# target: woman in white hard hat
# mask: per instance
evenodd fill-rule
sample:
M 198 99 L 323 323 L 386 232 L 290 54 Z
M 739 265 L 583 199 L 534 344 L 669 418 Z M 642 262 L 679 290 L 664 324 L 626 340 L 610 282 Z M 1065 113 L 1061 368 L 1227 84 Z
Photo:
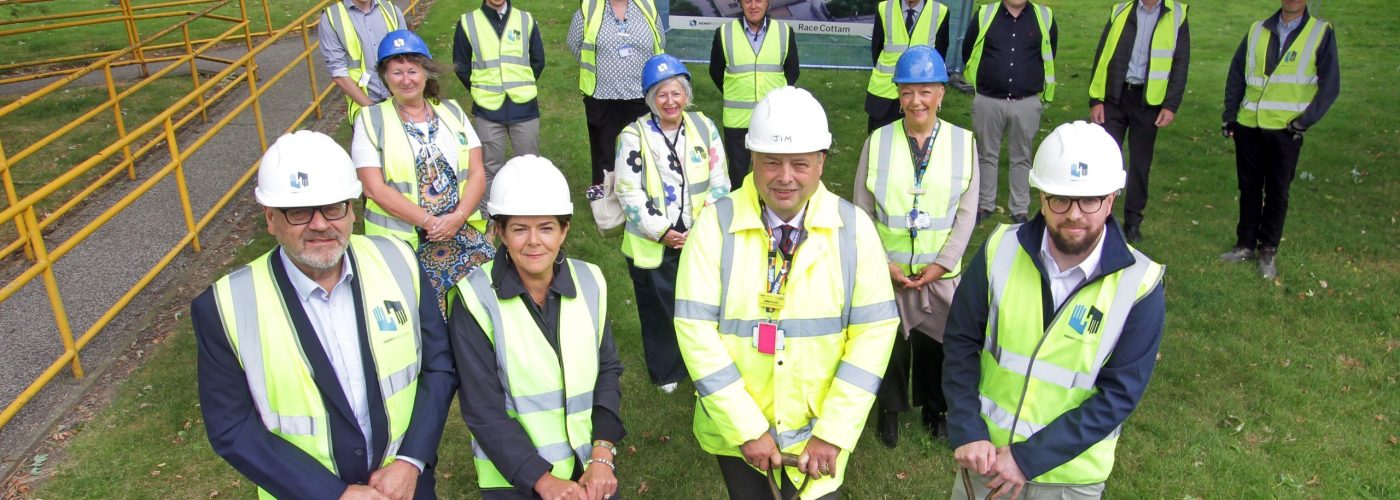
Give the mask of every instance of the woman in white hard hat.
M 432 58 L 424 41 L 411 31 L 401 30 L 388 33 L 380 44 L 378 70 L 391 93 L 391 98 L 365 109 L 357 116 L 351 153 L 366 195 L 365 234 L 395 236 L 413 245 L 437 292 L 440 309 L 446 312 L 446 291 L 475 267 L 492 259 L 495 252 L 485 235 L 486 221 L 477 208 L 486 189 L 480 142 L 465 113 L 455 101 L 440 99 L 437 77 L 443 70 Z
M 961 260 L 975 224 L 976 205 L 978 176 L 973 133 L 938 118 L 948 76 L 942 57 L 932 47 L 922 45 L 909 48 L 897 61 L 894 77 L 903 118 L 872 132 L 860 156 L 853 195 L 854 202 L 872 216 L 889 259 L 889 273 L 895 287 L 902 326 L 878 394 L 877 436 L 886 447 L 895 447 L 898 437 L 898 414 L 911 408 L 907 395 L 912 387 L 913 406 L 920 406 L 923 426 L 937 439 L 947 439 L 946 410 L 941 385 L 942 344 L 944 325 L 955 289 L 960 280 Z
M 615 445 L 626 435 L 619 413 L 621 365 L 607 319 L 607 288 L 598 266 L 566 257 L 563 250 L 573 209 L 564 175 L 548 160 L 528 154 L 508 161 L 494 179 L 488 204 L 501 245 L 494 260 L 473 271 L 454 288 L 449 313 L 449 328 L 458 369 L 462 415 L 472 434 L 478 483 L 484 498 L 608 498 L 617 491 Z
M 693 97 L 689 72 L 679 59 L 663 54 L 651 58 L 643 69 L 642 82 L 650 112 L 624 128 L 618 139 L 616 193 L 624 211 L 626 231 L 623 236 L 622 251 L 627 258 L 636 296 L 645 357 L 651 382 L 667 393 L 673 392 L 681 380 L 688 378 L 676 341 L 674 326 L 674 289 L 680 254 L 690 227 L 701 210 L 728 194 L 730 188 L 723 144 L 715 124 L 700 112 L 686 111 Z

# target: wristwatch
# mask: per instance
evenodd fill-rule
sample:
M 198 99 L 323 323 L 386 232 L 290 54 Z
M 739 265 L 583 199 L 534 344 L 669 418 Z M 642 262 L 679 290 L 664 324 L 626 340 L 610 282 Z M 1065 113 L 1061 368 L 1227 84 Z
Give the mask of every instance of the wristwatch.
M 595 440 L 591 443 L 593 447 L 601 447 L 605 449 L 614 456 L 618 454 L 614 444 L 604 440 Z

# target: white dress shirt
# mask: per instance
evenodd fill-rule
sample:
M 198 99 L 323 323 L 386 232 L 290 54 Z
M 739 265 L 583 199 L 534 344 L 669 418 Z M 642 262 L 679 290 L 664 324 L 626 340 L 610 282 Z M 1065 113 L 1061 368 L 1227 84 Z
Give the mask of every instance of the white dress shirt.
M 1047 229 L 1043 231 L 1040 256 L 1044 264 L 1056 310 L 1060 308 L 1071 292 L 1096 272 L 1100 261 L 1105 231 L 1101 232 L 1094 247 L 1086 258 L 1079 264 L 1066 270 L 1060 270 L 1049 249 L 1053 243 Z

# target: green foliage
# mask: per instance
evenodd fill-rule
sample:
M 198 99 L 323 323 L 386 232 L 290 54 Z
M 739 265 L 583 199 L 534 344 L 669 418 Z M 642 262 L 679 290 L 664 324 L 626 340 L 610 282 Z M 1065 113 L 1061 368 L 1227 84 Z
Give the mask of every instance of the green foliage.
M 1158 364 L 1149 392 L 1125 427 L 1108 493 L 1125 498 L 1392 498 L 1400 496 L 1400 478 L 1396 474 L 1400 412 L 1400 298 L 1400 230 L 1394 198 L 1400 187 L 1396 168 L 1400 129 L 1392 118 L 1400 108 L 1390 96 L 1396 46 L 1386 1 L 1328 2 L 1327 17 L 1338 25 L 1345 91 L 1327 118 L 1309 133 L 1294 188 L 1287 237 L 1279 258 L 1280 281 L 1260 280 L 1251 266 L 1221 264 L 1215 257 L 1230 247 L 1237 213 L 1233 146 L 1218 135 L 1224 74 L 1249 24 L 1279 7 L 1270 0 L 1240 0 L 1192 3 L 1193 60 L 1189 92 L 1175 124 L 1160 133 L 1142 251 L 1167 265 L 1168 319 Z M 646 379 L 630 280 L 616 240 L 597 237 L 581 193 L 589 178 L 588 153 L 576 83 L 577 68 L 563 41 L 575 3 L 552 0 L 518 0 L 515 4 L 536 14 L 551 58 L 541 84 L 543 154 L 565 169 L 579 210 L 567 246 L 572 256 L 600 264 L 610 285 L 610 314 L 625 365 L 623 418 L 630 432 L 619 462 L 622 493 L 630 496 L 722 498 L 724 494 L 713 459 L 699 449 L 690 431 L 694 400 L 686 383 L 675 395 L 660 394 Z M 247 498 L 249 485 L 209 450 L 195 405 L 194 348 L 186 327 L 125 384 L 117 401 L 77 435 L 55 478 L 36 493 L 43 498 L 176 497 L 206 497 L 213 489 Z M 866 432 L 850 464 L 845 492 L 851 498 L 946 498 L 955 474 L 950 450 L 918 430 L 917 415 L 907 415 L 899 448 L 887 451 Z M 1111 0 L 1050 1 L 1060 25 L 1059 99 L 1047 108 L 1041 134 L 1066 121 L 1087 118 L 1087 87 L 1095 44 Z M 800 82 L 824 102 L 836 139 L 823 176 L 829 189 L 848 197 L 864 134 L 864 72 L 804 70 Z M 468 432 L 453 412 L 440 451 L 439 494 L 448 498 L 475 497 Z M 456 15 L 478 6 L 476 0 L 438 0 L 422 32 L 438 54 L 447 54 Z M 696 108 L 718 119 L 721 98 L 696 64 Z M 950 91 L 940 117 L 969 128 L 969 97 Z M 465 105 L 467 92 L 450 80 L 444 86 Z M 992 226 L 984 223 L 972 242 L 978 246 Z

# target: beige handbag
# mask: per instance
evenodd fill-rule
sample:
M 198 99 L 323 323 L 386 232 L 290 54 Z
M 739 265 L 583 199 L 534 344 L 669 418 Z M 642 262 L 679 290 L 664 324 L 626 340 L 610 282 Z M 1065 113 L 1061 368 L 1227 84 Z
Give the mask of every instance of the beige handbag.
M 605 170 L 603 183 L 589 187 L 586 193 L 596 226 L 599 231 L 603 236 L 608 237 L 621 234 L 625 220 L 622 206 L 615 192 L 616 173 L 611 170 Z

